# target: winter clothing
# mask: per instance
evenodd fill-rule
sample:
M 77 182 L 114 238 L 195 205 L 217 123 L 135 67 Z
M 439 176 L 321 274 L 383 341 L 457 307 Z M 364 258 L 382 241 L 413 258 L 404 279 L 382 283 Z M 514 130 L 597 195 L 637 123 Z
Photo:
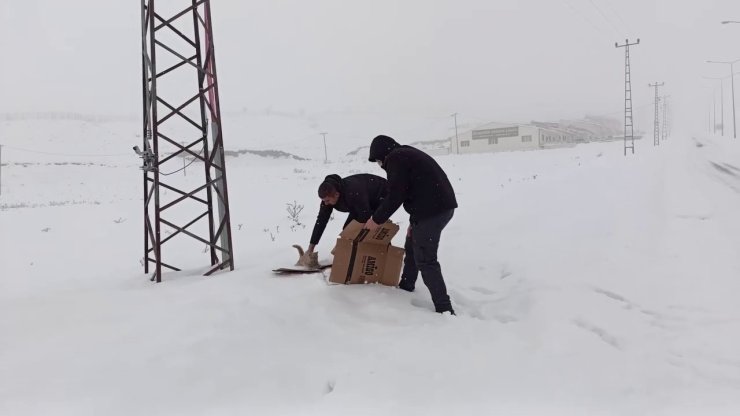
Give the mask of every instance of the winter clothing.
M 441 232 L 449 222 L 455 211 L 451 209 L 438 214 L 411 223 L 411 233 L 406 237 L 404 265 L 399 288 L 413 292 L 419 272 L 422 274 L 422 278 L 430 293 L 437 312 L 444 312 L 449 311 L 454 313 L 442 274 L 440 265 L 437 259 L 437 253 Z
M 458 206 L 453 189 L 445 173 L 433 158 L 421 151 L 410 146 L 401 145 L 388 136 L 380 135 L 373 140 L 369 154 L 369 161 L 382 161 L 381 167 L 387 172 L 388 182 L 388 195 L 371 217 L 375 223 L 382 224 L 403 204 L 404 208 L 410 215 L 410 234 L 406 238 L 404 267 L 399 288 L 413 292 L 418 274 L 421 272 L 423 281 L 429 290 L 437 312 L 449 312 L 454 313 L 437 258 L 437 252 L 442 231 L 452 218 L 454 210 Z
M 382 160 L 382 167 L 387 173 L 389 191 L 388 196 L 372 216 L 374 221 L 379 224 L 386 222 L 395 211 L 403 204 L 406 211 L 410 214 L 411 220 L 419 220 L 458 207 L 453 189 L 445 173 L 433 158 L 416 148 L 399 144 L 390 137 L 381 135 L 376 137 L 371 144 L 369 156 L 370 161 Z
M 372 213 L 376 210 L 387 193 L 387 182 L 384 178 L 370 174 L 357 174 L 342 178 L 338 175 L 330 175 L 326 177 L 325 182 L 329 182 L 336 188 L 340 195 L 336 205 L 327 205 L 321 202 L 317 220 L 314 226 L 310 241 L 314 245 L 318 244 L 334 209 L 341 212 L 348 212 L 349 214 L 343 228 L 353 220 L 364 223 L 371 217 Z

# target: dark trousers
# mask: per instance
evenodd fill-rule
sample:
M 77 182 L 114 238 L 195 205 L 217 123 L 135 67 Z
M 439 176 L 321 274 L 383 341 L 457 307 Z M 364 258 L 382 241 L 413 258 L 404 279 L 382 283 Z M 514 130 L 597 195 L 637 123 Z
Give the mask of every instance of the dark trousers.
M 405 290 L 413 291 L 419 272 L 421 272 L 422 278 L 430 293 L 437 312 L 452 311 L 451 303 L 441 271 L 440 265 L 437 258 L 437 252 L 442 231 L 454 215 L 454 208 L 427 218 L 411 221 L 410 232 L 407 236 L 405 243 L 405 251 L 404 266 L 399 287 Z

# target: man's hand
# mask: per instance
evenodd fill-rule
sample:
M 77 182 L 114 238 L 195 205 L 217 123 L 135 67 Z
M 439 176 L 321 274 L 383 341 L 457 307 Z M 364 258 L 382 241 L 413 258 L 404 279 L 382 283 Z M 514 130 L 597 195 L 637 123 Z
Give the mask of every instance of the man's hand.
M 375 223 L 371 216 L 371 218 L 364 224 L 363 228 L 368 230 L 372 231 L 376 230 L 379 226 L 379 224 Z

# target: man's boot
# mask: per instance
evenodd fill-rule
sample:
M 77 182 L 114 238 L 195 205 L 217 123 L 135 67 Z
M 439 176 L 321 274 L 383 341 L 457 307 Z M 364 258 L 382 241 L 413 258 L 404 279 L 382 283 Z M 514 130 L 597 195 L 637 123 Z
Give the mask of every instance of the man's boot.
M 410 281 L 405 279 L 401 279 L 400 284 L 399 282 L 398 288 L 409 292 L 413 292 L 415 289 L 415 284 L 410 282 Z

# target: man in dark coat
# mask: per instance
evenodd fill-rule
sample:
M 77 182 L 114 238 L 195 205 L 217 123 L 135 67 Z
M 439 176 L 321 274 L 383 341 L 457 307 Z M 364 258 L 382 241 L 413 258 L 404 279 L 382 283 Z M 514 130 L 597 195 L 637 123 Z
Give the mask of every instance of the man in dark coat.
M 454 191 L 445 173 L 433 158 L 412 146 L 401 145 L 388 136 L 381 135 L 374 138 L 370 147 L 369 160 L 377 163 L 387 172 L 388 186 L 388 195 L 376 210 L 364 227 L 373 230 L 385 222 L 402 204 L 410 216 L 410 224 L 405 243 L 406 254 L 399 288 L 409 291 L 414 290 L 418 273 L 421 272 L 422 278 L 429 290 L 437 312 L 445 312 L 454 313 L 437 258 L 437 253 L 441 232 L 451 219 L 457 204 Z
M 308 252 L 313 252 L 323 233 L 334 209 L 341 212 L 349 212 L 343 228 L 347 226 L 353 219 L 364 224 L 380 205 L 387 192 L 387 182 L 384 178 L 370 174 L 357 174 L 342 178 L 338 175 L 333 174 L 327 176 L 318 189 L 318 194 L 322 201 L 320 205 L 318 216 L 311 237 Z

